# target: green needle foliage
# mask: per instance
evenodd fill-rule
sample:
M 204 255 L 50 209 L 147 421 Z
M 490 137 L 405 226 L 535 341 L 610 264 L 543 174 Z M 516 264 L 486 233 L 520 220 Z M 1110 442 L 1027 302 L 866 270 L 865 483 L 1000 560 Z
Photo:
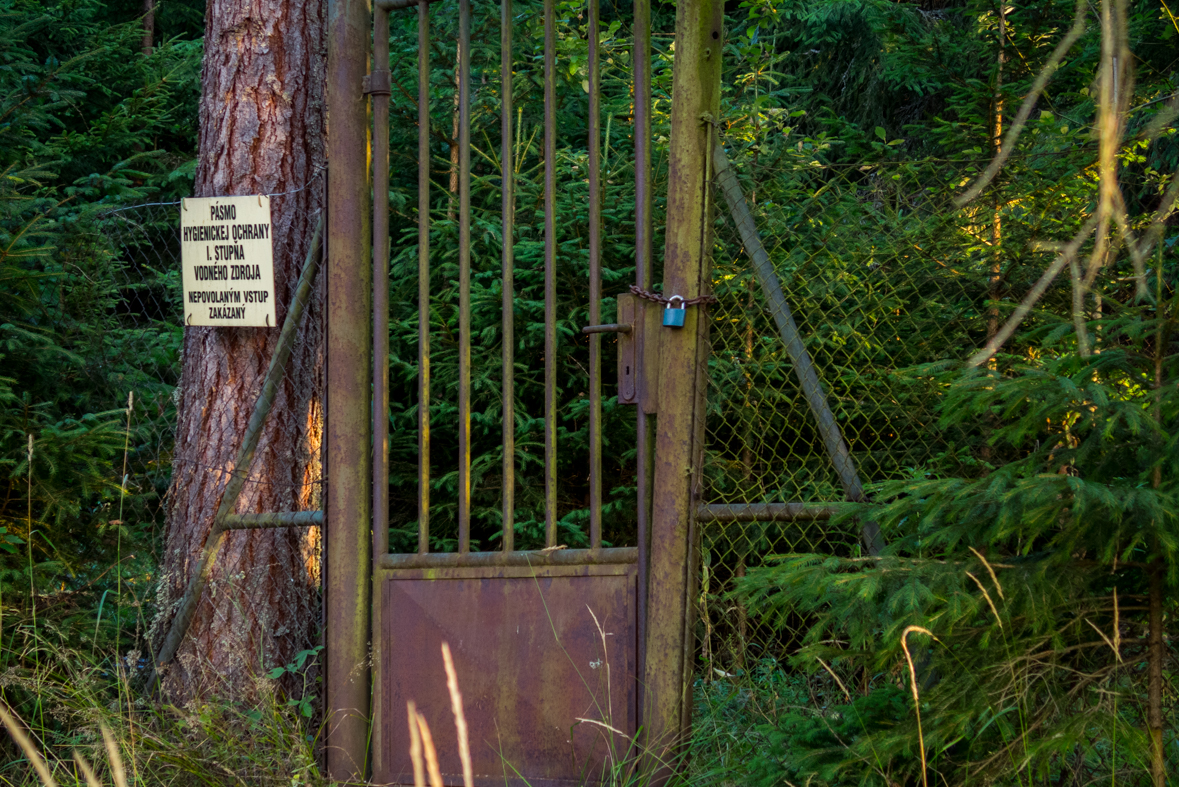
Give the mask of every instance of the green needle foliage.
M 77 741 L 79 713 L 120 702 L 119 674 L 135 674 L 138 659 L 119 656 L 135 646 L 153 566 L 153 540 L 166 477 L 123 479 L 123 470 L 160 464 L 159 426 L 167 422 L 170 387 L 157 369 L 176 368 L 180 335 L 156 314 L 144 314 L 144 292 L 161 292 L 169 285 L 166 273 L 139 270 L 99 232 L 106 211 L 127 203 L 164 199 L 189 190 L 195 135 L 194 105 L 199 91 L 200 13 L 179 2 L 160 4 L 162 38 L 149 56 L 141 53 L 140 3 L 8 1 L 0 4 L 0 676 L 0 699 L 45 742 Z M 6 784 L 24 777 L 18 753 L 6 736 L 0 744 L 1 778 Z M 128 417 L 128 398 L 134 391 L 137 404 Z
M 846 507 L 831 523 L 705 529 L 705 658 L 700 690 L 706 708 L 728 690 L 745 699 L 747 751 L 722 778 L 733 783 L 860 784 L 1150 784 L 1152 699 L 1161 703 L 1163 765 L 1173 773 L 1179 762 L 1174 725 L 1165 718 L 1175 692 L 1174 647 L 1166 638 L 1152 660 L 1148 611 L 1156 576 L 1164 631 L 1173 628 L 1179 537 L 1174 501 L 1176 238 L 1170 225 L 1147 261 L 1147 293 L 1137 294 L 1131 255 L 1117 241 L 1078 306 L 1067 269 L 1038 301 L 998 357 L 978 370 L 963 372 L 963 363 L 1004 321 L 1099 202 L 1097 113 L 1103 26 L 1095 10 L 1036 106 L 1005 167 L 975 202 L 956 208 L 952 200 L 982 172 L 995 149 L 997 117 L 1009 128 L 1022 99 L 1072 20 L 1073 3 L 1038 3 L 1007 7 L 1003 38 L 994 5 L 966 4 L 927 9 L 883 3 L 820 3 L 797 8 L 755 4 L 736 38 L 746 55 L 747 78 L 733 82 L 727 141 L 764 238 L 873 503 Z M 843 496 L 732 231 L 720 224 L 716 286 L 722 315 L 715 330 L 706 478 L 713 500 L 744 502 L 838 501 Z M 1161 8 L 1141 2 L 1126 8 L 1127 39 L 1138 61 L 1115 166 L 1129 226 L 1141 238 L 1179 167 L 1173 114 L 1154 138 L 1142 136 L 1175 97 L 1175 29 Z M 855 535 L 865 518 L 879 523 L 889 546 L 880 560 L 859 555 Z M 802 690 L 782 691 L 758 675 L 769 664 L 804 681 Z M 789 111 L 758 94 L 790 90 Z M 1162 666 L 1161 685 L 1152 698 L 1151 661 Z M 1092 242 L 1082 245 L 1078 267 L 1089 265 Z
M 1063 341 L 1044 340 L 1045 359 L 1033 365 L 1012 356 L 1003 375 L 987 370 L 966 374 L 929 367 L 914 371 L 944 381 L 943 425 L 993 419 L 998 424 L 987 441 L 994 457 L 968 476 L 940 477 L 934 474 L 880 485 L 875 505 L 855 507 L 843 520 L 871 514 L 889 538 L 888 556 L 876 561 L 800 554 L 751 572 L 739 591 L 751 606 L 782 619 L 801 612 L 814 616 L 794 664 L 813 672 L 821 660 L 837 665 L 843 675 L 863 675 L 873 686 L 864 699 L 896 693 L 895 682 L 907 685 L 902 647 L 904 629 L 917 625 L 934 633 L 907 637 L 922 666 L 919 681 L 925 743 L 931 770 L 955 784 L 984 778 L 1002 783 L 1042 783 L 1068 773 L 1115 775 L 1119 783 L 1138 784 L 1149 762 L 1144 726 L 1147 689 L 1145 682 L 1147 571 L 1163 572 L 1167 598 L 1175 598 L 1179 526 L 1174 508 L 1179 478 L 1174 457 L 1179 394 L 1155 379 L 1175 379 L 1176 268 L 1168 264 L 1157 275 L 1168 283 L 1159 303 L 1130 306 L 1103 322 L 1102 352 L 1082 359 Z M 885 726 L 874 726 L 859 699 L 835 711 L 830 731 L 844 748 L 834 767 L 818 765 L 831 759 L 830 743 L 794 745 L 786 772 L 822 771 L 828 779 L 862 783 L 916 776 L 916 718 L 909 707 Z M 798 720 L 785 719 L 775 728 L 788 737 Z
M 580 332 L 588 321 L 587 19 L 583 2 L 557 2 L 556 267 L 558 541 L 570 547 L 588 546 L 589 339 Z M 471 391 L 473 548 L 496 549 L 502 530 L 502 270 L 499 3 L 472 3 Z M 513 106 L 517 109 L 513 148 L 516 199 L 514 253 L 516 548 L 544 545 L 544 315 L 543 16 L 541 3 L 515 3 Z M 417 19 L 396 16 L 392 42 L 392 256 L 390 282 L 390 440 L 391 548 L 395 551 L 417 550 L 418 279 L 416 145 Z M 454 550 L 457 536 L 459 345 L 458 276 L 458 194 L 451 191 L 457 11 L 432 14 L 431 234 L 430 315 L 431 385 L 431 549 Z M 613 298 L 634 282 L 634 157 L 629 6 L 602 4 L 602 232 L 603 322 L 613 321 Z M 616 405 L 613 339 L 603 338 L 603 538 L 613 546 L 633 545 L 636 502 L 634 409 Z M 666 134 L 671 60 L 661 46 L 655 47 L 656 134 Z M 674 9 L 660 8 L 654 21 L 656 31 L 672 29 Z M 656 195 L 664 174 L 659 160 L 655 162 Z

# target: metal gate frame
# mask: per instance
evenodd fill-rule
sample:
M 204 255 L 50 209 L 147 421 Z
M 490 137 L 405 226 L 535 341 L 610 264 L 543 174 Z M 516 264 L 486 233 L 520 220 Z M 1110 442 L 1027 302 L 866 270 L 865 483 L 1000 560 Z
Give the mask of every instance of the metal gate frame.
M 388 571 L 430 569 L 432 573 L 458 570 L 461 566 L 506 567 L 518 562 L 549 564 L 556 573 L 597 565 L 636 565 L 640 716 L 647 740 L 647 768 L 668 773 L 689 726 L 695 565 L 699 560 L 695 514 L 700 495 L 708 321 L 689 308 L 682 330 L 643 330 L 645 319 L 636 319 L 632 328 L 639 364 L 658 368 L 657 406 L 637 408 L 639 511 L 638 548 L 615 550 L 601 548 L 600 333 L 591 331 L 591 548 L 537 554 L 512 549 L 514 450 L 511 385 L 512 247 L 505 243 L 503 258 L 505 288 L 504 551 L 470 553 L 469 96 L 470 2 L 460 1 L 460 340 L 460 553 L 428 554 L 428 518 L 422 515 L 418 555 L 388 555 L 387 453 L 388 449 L 387 287 L 372 287 L 388 277 L 388 12 L 417 6 L 421 62 L 428 58 L 428 0 L 377 0 L 371 19 L 367 0 L 328 0 L 327 106 L 328 110 L 327 345 L 325 544 L 325 723 L 328 778 L 338 782 L 363 782 L 367 777 L 371 684 L 370 630 L 380 605 L 373 588 Z M 711 121 L 719 110 L 723 17 L 721 0 L 689 0 L 678 4 L 663 292 L 694 298 L 709 291 Z M 546 547 L 556 547 L 555 259 L 553 202 L 555 183 L 554 1 L 545 0 L 546 383 Z M 636 285 L 648 289 L 652 282 L 650 163 L 650 0 L 635 2 L 636 180 Z M 420 238 L 419 297 L 428 300 L 428 111 L 426 69 L 419 83 Z M 590 195 L 598 194 L 597 0 L 591 0 Z M 598 202 L 591 196 L 590 321 L 600 323 L 600 255 Z M 420 512 L 428 512 L 429 408 L 420 407 Z M 424 310 L 420 321 L 419 398 L 429 398 L 428 323 Z M 513 189 L 508 177 L 503 186 L 505 238 L 511 238 Z M 504 79 L 510 84 L 511 28 L 503 25 Z M 511 111 L 503 111 L 504 162 L 510 161 Z M 371 135 L 365 114 L 372 96 L 372 175 L 365 159 Z M 502 0 L 504 20 L 511 20 L 511 0 Z M 369 51 L 377 68 L 367 70 Z

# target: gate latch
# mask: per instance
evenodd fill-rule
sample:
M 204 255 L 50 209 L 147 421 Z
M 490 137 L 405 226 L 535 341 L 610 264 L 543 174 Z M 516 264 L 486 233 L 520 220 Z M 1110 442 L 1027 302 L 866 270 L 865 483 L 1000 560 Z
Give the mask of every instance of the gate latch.
M 665 311 L 656 303 L 641 299 L 632 293 L 625 293 L 617 296 L 617 323 L 589 326 L 582 329 L 582 334 L 616 333 L 618 337 L 617 350 L 617 395 L 619 404 L 640 405 L 648 415 L 656 413 L 656 387 L 654 382 L 658 374 L 659 314 Z

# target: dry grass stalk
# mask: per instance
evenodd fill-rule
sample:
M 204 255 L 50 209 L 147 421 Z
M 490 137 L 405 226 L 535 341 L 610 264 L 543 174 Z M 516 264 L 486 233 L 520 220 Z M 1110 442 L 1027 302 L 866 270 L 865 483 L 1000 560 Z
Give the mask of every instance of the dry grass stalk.
M 1113 624 L 1113 638 L 1115 653 L 1117 653 L 1119 661 L 1121 661 L 1120 652 L 1120 620 L 1118 596 L 1116 586 L 1113 590 L 1114 617 Z
M 915 667 L 907 642 L 907 636 L 913 632 L 923 633 L 936 641 L 936 637 L 927 629 L 919 626 L 911 625 L 904 629 L 901 640 L 902 647 L 906 658 L 910 675 L 912 695 L 914 699 L 918 730 L 920 754 L 922 770 L 922 781 L 923 787 L 928 787 L 927 765 L 920 708 L 920 701 L 917 677 Z
M 850 703 L 852 700 L 850 693 L 842 681 L 829 665 L 821 658 L 817 657 L 817 659 L 820 664 L 832 677 L 843 692 L 847 701 Z
M 1071 263 L 1084 243 L 1097 227 L 1099 217 L 1095 213 L 1086 222 L 1074 237 L 1062 247 L 1055 259 L 1017 307 L 1008 320 L 983 349 L 971 356 L 967 363 L 968 367 L 976 367 L 988 361 L 1012 335 L 1065 266 Z
M 1145 261 L 1159 240 L 1179 197 L 1179 176 L 1173 178 L 1140 238 L 1135 237 L 1118 179 L 1118 155 L 1126 135 L 1126 119 L 1134 86 L 1133 59 L 1128 40 L 1128 17 L 1126 0 L 1102 0 L 1100 14 L 1102 54 L 1097 77 L 1097 115 L 1094 126 L 1099 139 L 1097 170 L 1099 182 L 1096 209 L 1081 229 L 1069 240 L 1000 330 L 990 337 L 985 347 L 967 361 L 971 368 L 988 362 L 1013 333 L 1065 266 L 1070 267 L 1072 290 L 1072 314 L 1079 355 L 1088 356 L 1091 350 L 1083 304 L 1099 273 L 1116 255 L 1119 247 L 1124 247 L 1132 260 L 1138 297 L 1147 297 Z M 955 202 L 960 207 L 977 198 L 1004 166 L 1026 124 L 1031 112 L 1063 58 L 1084 32 L 1088 6 L 1085 0 L 1078 0 L 1074 23 L 1036 79 L 1000 149 L 981 176 Z M 1140 137 L 1152 141 L 1179 111 L 1178 94 Z M 1095 237 L 1083 271 L 1077 255 L 1091 234 Z
M 116 787 L 127 787 L 124 767 L 121 755 L 113 735 L 108 727 L 102 723 L 101 730 Z
M 76 749 L 73 752 L 73 757 L 78 768 L 82 773 L 88 787 L 101 787 L 101 783 L 89 764 Z
M 444 787 L 436 751 L 428 724 L 421 713 L 415 711 L 416 720 L 422 743 L 426 764 L 426 769 L 429 776 L 430 787 Z
M 410 756 L 414 773 L 414 787 L 426 787 L 426 778 L 423 760 L 422 741 L 417 721 L 417 713 L 415 704 L 412 700 L 407 702 L 408 725 L 411 739 Z
M 1005 599 L 1003 588 L 991 563 L 987 560 L 985 556 L 973 547 L 968 548 L 982 563 L 986 569 L 993 583 L 997 589 L 1000 599 Z
M 577 717 L 575 720 L 579 722 L 595 725 L 611 732 L 625 737 L 625 733 L 610 725 L 599 720 Z
M 1119 663 L 1123 661 L 1117 648 L 1114 644 L 1093 622 L 1086 618 L 1085 622 L 1093 628 L 1107 645 L 1114 653 Z
M 992 600 L 988 592 L 979 579 L 972 573 L 967 570 L 966 575 L 972 579 L 981 591 L 991 610 L 996 620 L 999 627 L 1003 628 L 1002 621 Z
M 1085 31 L 1085 20 L 1090 8 L 1085 0 L 1077 0 L 1073 24 L 1053 53 L 1033 84 L 1006 136 L 1000 150 L 977 181 L 964 193 L 955 199 L 955 203 L 960 207 L 977 198 L 998 173 L 1008 159 L 1034 108 L 1047 84 L 1059 66 L 1063 58 Z
M 0 700 L 0 719 L 18 745 L 25 754 L 39 778 L 44 787 L 58 787 L 43 757 L 37 750 L 22 726 L 10 711 L 6 703 Z
M 463 771 L 464 787 L 473 787 L 473 772 L 469 744 L 469 734 L 462 703 L 462 698 L 452 657 L 448 644 L 444 642 L 441 646 L 445 670 L 447 677 L 447 685 L 451 700 L 458 741 L 459 753 Z
M 609 721 L 613 722 L 611 684 L 610 675 L 610 663 L 609 654 L 607 646 L 607 635 L 593 610 L 587 604 L 587 609 L 592 617 L 602 645 L 602 661 L 604 665 L 605 686 L 607 698 L 606 711 L 606 717 Z

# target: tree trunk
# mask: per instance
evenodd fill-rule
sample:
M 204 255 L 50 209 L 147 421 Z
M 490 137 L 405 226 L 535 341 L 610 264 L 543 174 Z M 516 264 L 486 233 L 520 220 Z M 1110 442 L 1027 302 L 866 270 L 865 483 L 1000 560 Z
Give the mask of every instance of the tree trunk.
M 450 160 L 448 188 L 448 200 L 447 219 L 451 222 L 455 222 L 459 188 L 459 151 L 458 140 L 460 132 L 460 100 L 459 85 L 461 49 L 456 46 L 456 57 L 452 114 L 452 132 L 449 145 Z
M 1000 191 L 996 186 L 994 190 L 991 241 L 993 260 L 991 267 L 988 288 L 988 297 L 991 302 L 988 312 L 987 336 L 989 340 L 999 332 L 999 312 L 998 301 L 1001 295 L 1002 279 L 1002 253 L 1001 249 L 1002 235 L 1001 213 L 1002 203 Z M 998 47 L 996 84 L 993 100 L 993 144 L 995 155 L 999 154 L 1002 144 L 1004 112 L 1003 89 L 1004 68 L 1006 59 L 1005 45 L 1006 41 L 1006 0 L 1002 0 L 999 5 L 998 14 Z M 991 358 L 991 367 L 995 368 L 995 359 Z
M 1153 787 L 1166 787 L 1166 760 L 1164 748 L 1162 700 L 1163 696 L 1163 665 L 1165 654 L 1163 646 L 1162 577 L 1163 570 L 1161 560 L 1157 560 L 1149 570 L 1148 677 L 1148 692 L 1147 729 L 1150 742 L 1151 776 Z
M 200 111 L 200 156 L 195 189 L 197 196 L 271 194 L 277 322 L 284 321 L 323 201 L 324 71 L 325 20 L 323 0 L 208 0 Z M 163 688 L 176 702 L 211 694 L 247 699 L 255 694 L 255 676 L 310 646 L 318 618 L 319 531 L 315 528 L 229 531 L 182 647 L 173 662 L 163 669 Z M 173 478 L 161 577 L 158 636 L 165 631 L 206 538 L 279 334 L 278 328 L 186 328 Z M 237 508 L 237 513 L 319 509 L 319 450 L 322 428 L 322 288 L 317 284 Z
M 142 19 L 143 34 L 141 44 L 141 53 L 145 56 L 151 55 L 153 50 L 154 42 L 155 10 L 155 4 L 156 0 L 143 0 L 143 7 L 144 13 Z

